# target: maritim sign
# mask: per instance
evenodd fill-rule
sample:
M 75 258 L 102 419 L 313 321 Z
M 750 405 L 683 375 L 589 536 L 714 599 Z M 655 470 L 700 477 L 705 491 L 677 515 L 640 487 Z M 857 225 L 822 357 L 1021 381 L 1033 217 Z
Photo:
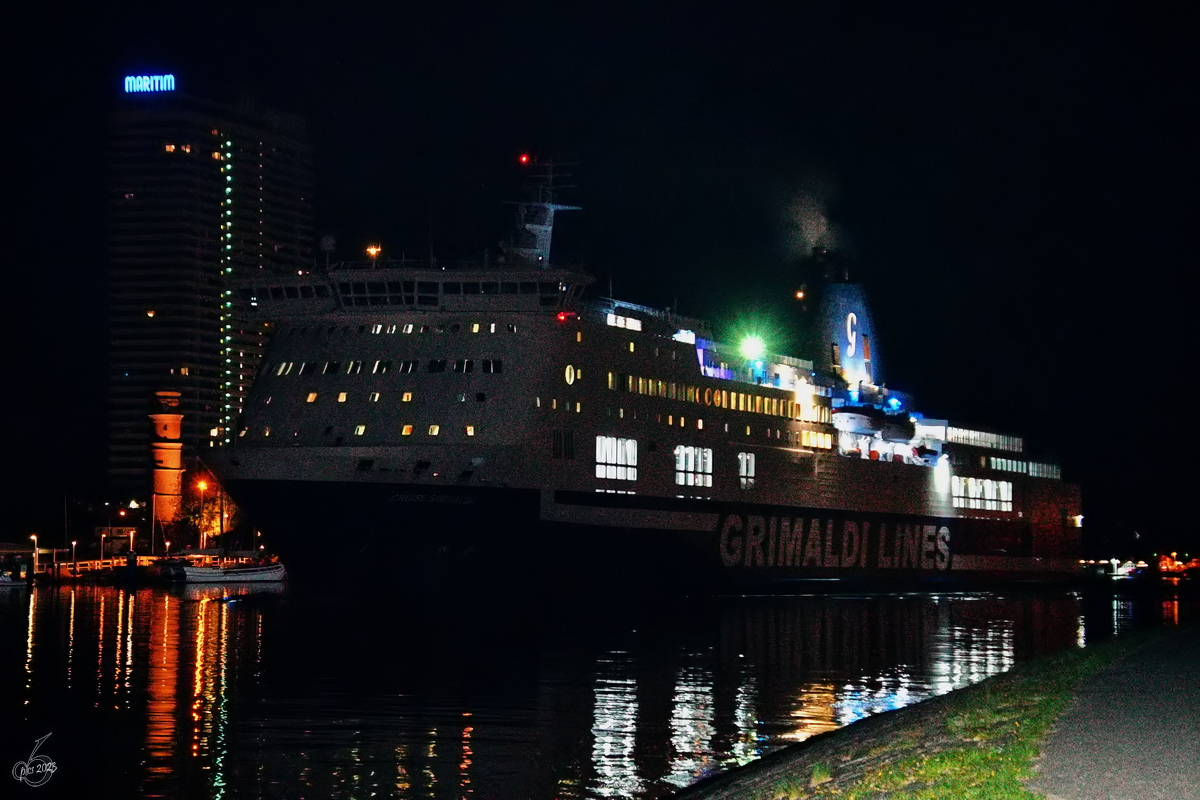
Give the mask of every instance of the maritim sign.
M 124 92 L 129 93 L 160 92 L 176 90 L 174 74 L 161 75 L 125 76 L 124 81 Z

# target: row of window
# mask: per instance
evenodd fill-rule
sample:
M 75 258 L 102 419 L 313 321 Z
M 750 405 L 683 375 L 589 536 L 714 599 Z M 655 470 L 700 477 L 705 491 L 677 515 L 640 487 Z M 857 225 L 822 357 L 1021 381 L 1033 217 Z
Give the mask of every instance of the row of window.
M 272 373 L 276 376 L 302 375 L 363 374 L 364 370 L 369 374 L 381 375 L 393 371 L 403 374 L 413 373 L 419 367 L 419 361 L 414 359 L 395 362 L 388 360 L 376 360 L 372 363 L 354 359 L 346 362 L 332 361 L 297 362 L 287 361 L 264 366 L 264 373 Z M 425 367 L 429 373 L 444 373 L 449 366 L 456 373 L 467 374 L 475 372 L 476 361 L 479 362 L 480 372 L 486 374 L 500 374 L 503 370 L 503 359 L 484 358 L 486 359 L 430 359 Z
M 595 474 L 597 478 L 632 481 L 637 481 L 638 442 L 634 439 L 600 435 L 596 437 Z M 675 468 L 675 484 L 681 486 L 711 488 L 714 461 L 712 448 L 687 445 L 679 445 L 674 448 Z M 738 469 L 741 488 L 752 488 L 755 483 L 755 453 L 738 452 Z M 556 450 L 560 447 L 556 438 Z
M 992 449 L 1023 452 L 1023 439 L 1020 437 L 973 430 L 955 427 L 947 427 L 947 441 Z
M 749 412 L 815 422 L 831 422 L 831 411 L 830 407 L 811 404 L 802 404 L 783 398 L 765 396 L 757 394 L 683 384 L 631 375 L 623 375 L 607 372 L 607 387 L 611 390 L 620 390 L 649 396 L 694 403 L 731 410 Z
M 967 478 L 953 475 L 951 490 L 954 507 L 1012 512 L 1013 508 L 1013 484 L 1008 481 L 999 481 L 991 479 Z
M 344 296 L 363 295 L 411 294 L 434 295 L 556 295 L 566 290 L 566 285 L 560 282 L 544 281 L 420 281 L 403 280 L 399 281 L 340 281 L 337 286 L 339 293 Z
M 432 324 L 404 323 L 388 324 L 378 323 L 353 326 L 348 325 L 291 327 L 288 331 L 289 336 L 306 336 L 311 332 L 315 337 L 323 332 L 328 336 L 340 334 L 348 335 L 354 332 L 361 334 L 409 334 L 470 332 L 475 334 L 482 333 L 497 333 L 501 331 L 501 324 L 494 322 L 473 322 L 471 323 L 446 323 Z M 502 326 L 507 333 L 517 333 L 517 324 L 509 323 Z
M 1061 469 L 1057 465 L 994 457 L 989 457 L 987 462 L 993 470 L 1016 472 L 1044 478 L 1061 479 Z
M 343 391 L 334 393 L 337 403 L 347 403 L 353 393 Z M 400 403 L 412 402 L 415 393 L 411 391 L 400 392 Z M 380 401 L 383 393 L 377 392 L 371 392 L 366 395 L 367 402 L 375 403 Z M 306 403 L 316 403 L 322 395 L 318 392 L 309 392 L 306 396 Z M 475 392 L 474 397 L 477 402 L 485 402 L 487 398 L 486 392 Z M 464 391 L 456 394 L 457 402 L 466 402 L 468 395 Z M 262 404 L 269 405 L 273 401 L 273 395 L 265 395 L 261 399 Z
M 400 428 L 400 436 L 412 436 L 416 427 L 412 424 L 403 424 Z M 428 436 L 440 436 L 442 426 L 438 424 L 430 424 L 426 430 Z M 367 430 L 367 425 L 364 423 L 353 426 L 352 435 L 357 436 L 364 436 Z M 466 436 L 473 438 L 476 434 L 476 425 L 465 425 L 463 431 Z M 265 426 L 263 430 L 263 437 L 270 437 L 272 433 L 272 426 Z M 329 426 L 324 429 L 324 435 L 332 435 L 334 431 L 334 426 Z M 293 437 L 300 436 L 301 428 L 295 428 L 292 433 Z M 240 431 L 239 436 L 244 437 L 248 431 L 246 427 Z

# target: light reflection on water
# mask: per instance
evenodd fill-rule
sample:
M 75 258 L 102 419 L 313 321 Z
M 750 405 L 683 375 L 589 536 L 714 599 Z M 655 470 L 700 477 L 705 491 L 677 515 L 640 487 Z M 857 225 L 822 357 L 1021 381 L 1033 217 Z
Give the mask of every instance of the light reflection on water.
M 267 593 L 230 596 L 224 587 L 176 590 L 68 585 L 0 596 L 0 684 L 14 748 L 0 757 L 21 760 L 37 737 L 52 732 L 46 751 L 59 765 L 56 789 L 106 785 L 106 795 L 154 797 L 659 798 L 710 774 L 863 718 L 954 690 L 1008 669 L 1017 661 L 1153 624 L 1176 624 L 1197 614 L 1194 600 L 1165 596 L 1087 598 L 1073 593 L 720 598 L 643 603 L 554 598 L 554 602 L 482 598 L 342 597 L 304 588 L 256 587 Z

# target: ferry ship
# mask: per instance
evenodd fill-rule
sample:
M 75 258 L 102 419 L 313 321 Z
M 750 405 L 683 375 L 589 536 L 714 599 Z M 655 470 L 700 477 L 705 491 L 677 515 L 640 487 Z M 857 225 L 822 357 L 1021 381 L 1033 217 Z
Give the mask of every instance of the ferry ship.
M 235 501 L 293 565 L 307 557 L 383 566 L 411 577 L 438 573 L 523 581 L 593 577 L 616 583 L 644 580 L 762 590 L 812 580 L 969 582 L 1065 579 L 1077 575 L 1081 516 L 1079 488 L 1062 481 L 1058 467 L 1028 458 L 1023 438 L 922 416 L 910 396 L 882 385 L 871 352 L 878 347 L 864 291 L 825 250 L 814 254 L 826 271 L 805 357 L 773 355 L 715 339 L 704 321 L 591 293 L 595 281 L 581 270 L 550 264 L 554 216 L 566 209 L 545 192 L 516 206 L 516 233 L 502 256 L 473 263 L 347 262 L 313 273 L 265 277 L 242 289 L 244 301 L 275 329 L 230 447 L 216 449 L 211 461 Z

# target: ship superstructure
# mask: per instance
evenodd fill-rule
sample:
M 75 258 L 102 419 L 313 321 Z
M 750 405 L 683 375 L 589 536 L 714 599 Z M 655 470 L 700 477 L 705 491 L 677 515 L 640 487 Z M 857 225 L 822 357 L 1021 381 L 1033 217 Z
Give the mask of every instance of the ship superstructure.
M 230 491 L 282 550 L 344 546 L 418 566 L 432 560 L 472 562 L 489 570 L 513 566 L 639 568 L 685 580 L 759 583 L 808 577 L 892 575 L 936 576 L 1071 575 L 1081 519 L 1078 490 L 1061 481 L 1056 467 L 1027 459 L 1021 438 L 924 418 L 911 408 L 911 398 L 876 382 L 873 333 L 862 287 L 843 279 L 829 282 L 808 358 L 752 353 L 715 339 L 703 321 L 586 292 L 590 276 L 548 263 L 555 204 L 546 198 L 518 206 L 519 235 L 502 259 L 480 263 L 347 262 L 325 272 L 267 279 L 242 290 L 253 308 L 276 324 L 276 334 L 240 421 L 235 446 L 221 453 L 218 465 Z

